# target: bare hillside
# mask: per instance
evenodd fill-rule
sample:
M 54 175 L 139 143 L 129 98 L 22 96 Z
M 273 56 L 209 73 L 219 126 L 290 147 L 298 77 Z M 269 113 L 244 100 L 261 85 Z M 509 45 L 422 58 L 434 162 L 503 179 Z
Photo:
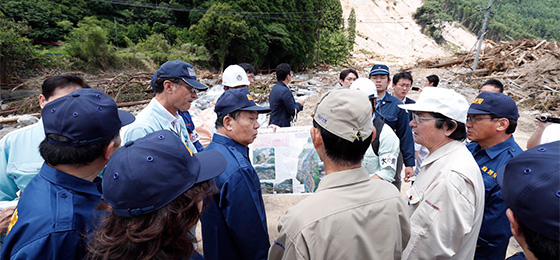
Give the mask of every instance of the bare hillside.
M 446 47 L 436 44 L 434 40 L 422 33 L 420 26 L 416 24 L 412 16 L 416 9 L 421 6 L 423 0 L 341 0 L 344 18 L 348 18 L 351 9 L 355 8 L 357 24 L 356 28 L 357 32 L 356 44 L 354 50 L 355 61 L 361 64 L 381 61 L 394 65 L 403 65 L 413 63 L 420 59 L 425 59 L 435 57 L 443 57 L 451 55 L 451 50 L 470 50 L 476 42 L 476 36 L 468 31 L 456 25 L 449 25 L 443 35 L 450 45 Z

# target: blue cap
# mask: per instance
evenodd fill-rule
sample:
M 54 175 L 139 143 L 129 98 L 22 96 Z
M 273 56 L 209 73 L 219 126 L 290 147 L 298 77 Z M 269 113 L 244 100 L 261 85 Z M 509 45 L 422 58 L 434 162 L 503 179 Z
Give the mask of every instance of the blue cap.
M 520 222 L 532 230 L 549 238 L 558 241 L 560 237 L 560 140 L 552 143 L 543 144 L 528 150 L 510 159 L 508 163 L 497 172 L 497 180 L 502 190 L 502 196 L 506 204 L 514 213 Z
M 186 83 L 195 88 L 201 90 L 205 90 L 209 87 L 197 81 L 196 75 L 194 67 L 190 64 L 180 60 L 175 60 L 173 61 L 168 61 L 163 64 L 152 78 L 151 82 L 152 88 L 154 85 L 155 79 L 160 78 L 175 78 L 182 79 Z
M 231 89 L 224 92 L 218 99 L 215 105 L 214 111 L 216 112 L 218 116 L 224 115 L 238 110 L 247 111 L 256 111 L 262 113 L 270 112 L 270 109 L 268 108 L 257 106 L 247 88 L 242 88 L 238 89 Z
M 161 130 L 148 134 L 144 137 L 127 143 L 112 155 L 104 171 L 103 186 L 103 199 L 110 205 L 116 215 L 124 217 L 131 217 L 153 212 L 163 207 L 185 192 L 197 183 L 212 179 L 222 173 L 226 167 L 226 159 L 219 151 L 209 150 L 194 154 L 192 151 L 188 149 L 174 133 L 168 130 Z
M 100 90 L 89 88 L 78 89 L 67 95 L 49 102 L 43 109 L 41 113 L 45 132 L 48 142 L 56 145 L 67 146 L 82 146 L 91 144 L 111 138 L 117 134 L 122 126 L 132 123 L 136 119 L 133 115 L 124 111 L 118 110 L 115 101 Z M 69 138 L 72 142 L 64 142 L 55 140 L 48 137 L 48 134 L 56 134 Z
M 509 119 L 516 120 L 519 118 L 518 109 L 516 103 L 510 97 L 506 95 L 501 93 L 487 92 L 482 92 L 477 96 L 469 107 L 468 114 L 492 114 Z
M 374 75 L 388 75 L 390 74 L 389 69 L 386 65 L 380 64 L 375 64 L 370 71 L 369 75 L 371 76 Z

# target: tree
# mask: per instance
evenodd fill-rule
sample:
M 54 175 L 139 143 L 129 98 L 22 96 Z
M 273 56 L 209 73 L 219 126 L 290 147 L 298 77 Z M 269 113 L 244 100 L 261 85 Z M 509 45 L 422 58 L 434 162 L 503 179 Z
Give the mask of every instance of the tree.
M 235 11 L 229 4 L 217 3 L 211 7 L 197 24 L 191 26 L 190 31 L 193 36 L 194 42 L 205 46 L 218 63 L 222 72 L 226 62 L 225 61 L 234 40 L 245 40 L 248 36 L 249 27 L 245 21 L 232 16 L 222 15 Z
M 11 19 L 4 16 L 2 12 L 0 12 L 0 83 L 7 82 L 9 78 L 27 70 L 29 70 L 36 61 L 37 54 L 30 41 L 27 37 L 24 36 L 27 32 L 29 28 L 24 22 L 16 22 Z
M 352 8 L 349 15 L 348 22 L 348 29 L 347 27 L 348 34 L 348 38 L 350 45 L 350 51 L 352 51 L 355 43 L 356 33 L 356 19 L 355 12 L 354 8 Z
M 98 25 L 99 20 L 94 17 L 87 17 L 78 23 L 78 27 L 73 29 L 69 36 L 66 39 L 65 49 L 69 55 L 83 62 L 83 68 L 89 70 L 95 70 L 98 68 L 107 68 L 114 64 L 115 55 L 109 51 L 110 47 L 108 43 L 107 33 L 103 28 Z

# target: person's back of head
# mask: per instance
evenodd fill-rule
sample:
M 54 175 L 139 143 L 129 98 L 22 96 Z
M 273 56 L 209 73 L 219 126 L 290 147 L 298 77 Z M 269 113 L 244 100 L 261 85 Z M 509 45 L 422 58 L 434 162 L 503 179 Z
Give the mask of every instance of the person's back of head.
M 503 85 L 499 80 L 495 79 L 489 79 L 483 83 L 480 90 L 482 92 L 488 91 L 490 92 L 503 93 L 504 89 Z
M 512 234 L 524 250 L 528 259 L 560 259 L 560 160 L 560 140 L 552 143 L 543 144 L 528 150 L 514 157 L 503 167 L 497 172 L 497 180 L 502 190 L 502 197 L 508 208 L 506 214 L 511 224 Z
M 437 87 L 439 83 L 439 77 L 436 75 L 430 75 L 426 77 L 428 81 L 428 82 L 432 83 L 430 85 L 434 87 Z
M 251 64 L 247 63 L 239 63 L 241 64 L 237 64 L 242 67 L 247 74 L 252 73 L 255 75 L 257 74 L 255 69 Z
M 114 100 L 99 90 L 86 88 L 77 90 L 65 96 L 48 103 L 42 111 L 43 124 L 46 137 L 39 146 L 40 154 L 50 166 L 69 165 L 78 167 L 87 165 L 104 155 L 108 146 L 112 143 L 118 148 L 120 144 L 119 131 L 121 127 L 134 121 L 134 116 L 127 112 L 118 110 Z
M 350 89 L 338 89 L 330 92 L 325 95 L 317 106 L 313 119 L 313 127 L 319 131 L 324 144 L 326 156 L 332 161 L 340 166 L 346 167 L 360 164 L 366 151 L 370 145 L 374 134 L 372 110 L 372 107 L 367 96 L 358 90 Z
M 280 63 L 276 68 L 276 76 L 278 81 L 285 81 L 288 76 L 290 75 L 291 71 L 291 67 L 289 64 L 285 63 Z
M 90 86 L 84 81 L 82 77 L 72 74 L 66 74 L 62 75 L 59 75 L 51 77 L 45 80 L 42 85 L 42 94 L 47 101 L 52 96 L 56 89 L 61 88 L 69 87 L 90 88 Z

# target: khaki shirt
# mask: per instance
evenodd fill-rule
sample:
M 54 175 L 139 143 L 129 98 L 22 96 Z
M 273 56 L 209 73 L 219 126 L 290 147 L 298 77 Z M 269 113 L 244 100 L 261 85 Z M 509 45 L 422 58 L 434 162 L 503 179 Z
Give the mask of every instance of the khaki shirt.
M 482 178 L 476 162 L 464 144 L 458 141 L 452 141 L 427 156 L 422 165 L 416 181 L 407 193 L 410 207 L 411 238 L 403 254 L 403 259 L 473 259 L 478 235 L 481 225 L 484 209 L 484 198 L 485 192 Z
M 327 175 L 322 179 L 316 192 L 293 207 L 281 219 L 278 227 L 279 234 L 269 251 L 269 259 L 338 259 L 400 259 L 403 250 L 406 245 L 410 235 L 408 216 L 406 205 L 394 185 L 382 180 L 372 180 L 363 166 L 355 169 L 331 173 Z

